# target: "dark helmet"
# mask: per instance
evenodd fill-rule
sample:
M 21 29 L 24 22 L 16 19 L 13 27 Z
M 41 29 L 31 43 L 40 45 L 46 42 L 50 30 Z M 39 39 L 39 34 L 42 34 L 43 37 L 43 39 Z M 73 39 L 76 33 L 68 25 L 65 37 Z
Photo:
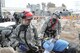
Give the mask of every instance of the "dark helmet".
M 60 14 L 58 13 L 54 13 L 51 15 L 55 15 L 57 19 L 58 17 L 60 20 Z

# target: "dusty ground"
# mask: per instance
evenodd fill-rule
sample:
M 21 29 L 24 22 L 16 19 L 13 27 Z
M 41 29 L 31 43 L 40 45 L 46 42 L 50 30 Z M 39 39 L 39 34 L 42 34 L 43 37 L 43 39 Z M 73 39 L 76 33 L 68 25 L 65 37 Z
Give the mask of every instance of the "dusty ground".
M 80 24 L 77 24 L 77 22 L 70 21 L 66 21 L 68 22 L 62 23 L 62 30 L 61 35 L 61 39 L 65 39 L 66 40 L 74 47 L 76 47 L 79 52 L 77 53 L 80 53 L 80 42 L 79 38 L 80 30 Z

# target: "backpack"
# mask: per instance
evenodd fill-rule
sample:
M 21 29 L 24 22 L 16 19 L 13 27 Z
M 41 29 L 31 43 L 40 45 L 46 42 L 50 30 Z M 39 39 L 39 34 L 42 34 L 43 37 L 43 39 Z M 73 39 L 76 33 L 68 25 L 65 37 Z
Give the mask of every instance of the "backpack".
M 9 27 L 12 27 L 10 28 L 7 27 L 5 28 L 1 31 L 1 34 L 4 34 L 5 32 L 5 38 L 8 38 L 6 39 L 10 41 L 10 38 L 9 38 L 11 35 L 13 31 L 16 27 L 16 25 L 13 25 Z
M 0 41 L 1 47 L 7 47 L 6 43 L 4 46 L 5 41 L 4 43 L 5 40 L 6 42 L 11 40 L 10 39 L 9 37 L 11 36 L 11 35 L 16 26 L 14 24 L 13 26 L 7 27 L 0 27 L 1 28 L 0 31 Z M 15 27 L 14 28 L 14 26 L 15 26 Z

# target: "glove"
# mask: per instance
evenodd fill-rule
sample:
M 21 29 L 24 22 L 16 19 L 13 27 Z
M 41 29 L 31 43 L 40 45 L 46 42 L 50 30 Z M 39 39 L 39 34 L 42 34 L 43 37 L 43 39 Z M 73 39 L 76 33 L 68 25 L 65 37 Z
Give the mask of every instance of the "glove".
M 20 49 L 23 51 L 26 51 L 27 50 L 25 46 L 24 45 L 20 45 L 19 48 Z
M 38 38 L 39 36 L 39 39 L 43 39 L 43 34 L 39 34 Z
M 60 35 L 57 35 L 55 38 L 58 40 L 59 38 L 60 40 Z
M 30 48 L 26 47 L 26 45 L 22 43 L 19 43 L 19 49 L 23 51 L 28 51 L 29 49 Z

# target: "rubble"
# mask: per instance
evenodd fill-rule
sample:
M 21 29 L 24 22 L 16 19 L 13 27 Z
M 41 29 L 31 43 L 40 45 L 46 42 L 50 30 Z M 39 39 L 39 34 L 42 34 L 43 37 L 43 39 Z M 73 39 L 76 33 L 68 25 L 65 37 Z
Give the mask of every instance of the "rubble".
M 0 48 L 0 53 L 19 53 L 16 51 L 11 47 L 3 47 L 5 48 Z

